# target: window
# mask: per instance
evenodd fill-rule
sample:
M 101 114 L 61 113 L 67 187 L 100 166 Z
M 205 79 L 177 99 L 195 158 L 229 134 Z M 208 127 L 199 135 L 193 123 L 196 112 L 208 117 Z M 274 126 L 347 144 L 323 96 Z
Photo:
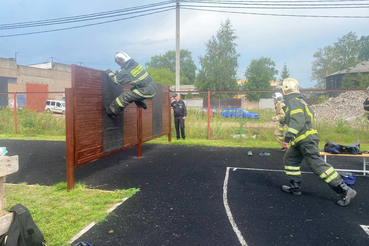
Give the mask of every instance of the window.
M 46 101 L 46 105 L 50 105 L 50 101 Z
M 56 105 L 57 107 L 61 107 L 61 105 L 58 101 Z
M 51 106 L 55 106 L 55 102 L 53 100 L 51 103 Z

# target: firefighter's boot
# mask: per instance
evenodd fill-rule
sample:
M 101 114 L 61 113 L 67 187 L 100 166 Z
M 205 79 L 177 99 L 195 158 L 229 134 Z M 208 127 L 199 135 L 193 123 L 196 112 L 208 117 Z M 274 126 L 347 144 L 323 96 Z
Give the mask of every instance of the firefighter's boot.
M 115 99 L 106 109 L 107 114 L 111 117 L 114 118 L 118 116 L 123 110 L 125 108 L 120 107 L 116 101 Z
M 344 183 L 343 183 L 333 188 L 341 198 L 341 200 L 337 201 L 337 205 L 344 207 L 348 206 L 352 199 L 356 196 L 357 192 L 353 189 L 349 187 Z
M 288 193 L 292 193 L 293 195 L 300 196 L 302 194 L 301 191 L 301 182 L 296 182 L 291 180 L 289 185 L 284 185 L 282 186 L 282 190 Z
M 147 108 L 147 106 L 144 100 L 140 101 L 135 101 L 136 106 L 140 108 L 142 108 L 146 110 Z

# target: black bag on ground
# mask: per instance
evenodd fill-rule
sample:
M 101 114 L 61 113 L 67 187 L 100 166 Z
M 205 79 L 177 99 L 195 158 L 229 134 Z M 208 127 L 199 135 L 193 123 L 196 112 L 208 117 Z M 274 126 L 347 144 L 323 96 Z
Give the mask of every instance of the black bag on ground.
M 357 142 L 349 145 L 343 145 L 337 144 L 333 142 L 327 142 L 324 147 L 324 151 L 329 153 L 336 154 L 354 154 L 352 155 L 362 154 L 361 150 L 360 149 L 360 143 Z
M 17 204 L 11 208 L 8 212 L 13 212 L 13 220 L 10 225 L 8 230 L 5 234 L 0 237 L 0 246 L 41 246 L 46 245 L 43 235 L 35 223 L 28 209 L 24 206 L 20 204 Z

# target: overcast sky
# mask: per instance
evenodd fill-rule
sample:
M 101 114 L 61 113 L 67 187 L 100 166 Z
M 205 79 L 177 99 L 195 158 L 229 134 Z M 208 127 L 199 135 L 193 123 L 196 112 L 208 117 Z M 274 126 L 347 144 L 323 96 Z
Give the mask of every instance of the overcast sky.
M 198 67 L 198 56 L 203 56 L 206 51 L 206 42 L 219 30 L 221 22 L 230 19 L 237 36 L 237 51 L 240 55 L 237 75 L 239 79 L 245 79 L 244 74 L 252 59 L 263 57 L 270 57 L 276 64 L 276 68 L 281 72 L 285 62 L 292 77 L 297 79 L 302 87 L 312 87 L 317 83 L 310 80 L 313 55 L 320 48 L 331 45 L 344 35 L 352 31 L 359 37 L 369 35 L 369 18 L 332 18 L 290 17 L 208 12 L 195 10 L 181 9 L 181 49 L 187 49 L 193 53 L 193 59 Z M 52 56 L 54 61 L 69 64 L 77 64 L 81 62 L 86 66 L 98 69 L 119 69 L 114 62 L 114 54 L 118 51 L 124 51 L 137 61 L 143 65 L 153 56 L 163 54 L 169 50 L 175 50 L 175 25 L 176 13 L 174 9 L 168 11 L 140 17 L 98 25 L 61 31 L 10 37 L 0 37 L 0 58 L 14 58 L 16 53 L 18 65 L 26 65 L 50 61 Z M 0 0 L 0 25 L 53 19 L 122 9 L 162 2 L 166 0 L 143 0 L 139 1 L 127 0 L 122 1 L 114 0 L 97 1 L 77 0 L 52 1 L 40 0 L 35 1 L 23 0 Z M 258 9 L 222 9 L 228 11 L 238 11 L 250 13 L 265 13 L 299 15 L 369 16 L 369 7 L 359 9 L 355 8 L 351 9 L 276 10 Z M 116 16 L 118 17 L 85 22 L 78 22 L 60 25 L 53 25 L 38 27 L 0 30 L 0 36 L 44 31 L 72 27 L 127 17 L 129 16 Z M 337 1 L 338 4 L 346 3 L 369 4 L 369 1 Z M 176 6 L 172 2 L 170 5 L 161 6 L 161 11 L 166 6 Z M 307 1 L 306 4 L 315 4 Z

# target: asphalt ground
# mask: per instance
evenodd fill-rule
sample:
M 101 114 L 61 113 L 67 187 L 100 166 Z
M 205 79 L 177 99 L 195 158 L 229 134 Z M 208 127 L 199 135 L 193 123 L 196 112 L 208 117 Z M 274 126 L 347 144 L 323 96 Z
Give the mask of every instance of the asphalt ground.
M 83 183 L 93 188 L 112 190 L 117 189 L 140 188 L 140 192 L 130 198 L 111 213 L 106 221 L 94 226 L 76 241 L 87 241 L 95 246 L 122 245 L 128 246 L 145 245 L 201 246 L 210 245 L 232 246 L 243 245 L 255 246 L 274 245 L 282 246 L 295 245 L 369 245 L 369 235 L 364 231 L 369 225 L 369 177 L 357 176 L 354 188 L 359 193 L 349 206 L 343 208 L 336 205 L 338 197 L 320 178 L 310 172 L 305 163 L 302 164 L 303 177 L 302 196 L 294 196 L 281 191 L 281 185 L 286 183 L 282 160 L 284 153 L 274 149 L 260 149 L 242 148 L 143 144 L 143 158 L 136 158 L 137 148 L 131 149 L 82 166 L 75 169 L 75 181 Z M 25 182 L 29 184 L 52 185 L 66 180 L 65 142 L 10 140 L 0 140 L 0 146 L 7 147 L 9 156 L 18 155 L 20 168 L 17 173 L 7 176 L 7 182 L 12 183 Z M 336 168 L 362 169 L 362 158 L 328 156 L 328 161 Z M 261 157 L 257 154 L 268 151 L 272 155 Z M 253 156 L 246 155 L 251 149 Z

